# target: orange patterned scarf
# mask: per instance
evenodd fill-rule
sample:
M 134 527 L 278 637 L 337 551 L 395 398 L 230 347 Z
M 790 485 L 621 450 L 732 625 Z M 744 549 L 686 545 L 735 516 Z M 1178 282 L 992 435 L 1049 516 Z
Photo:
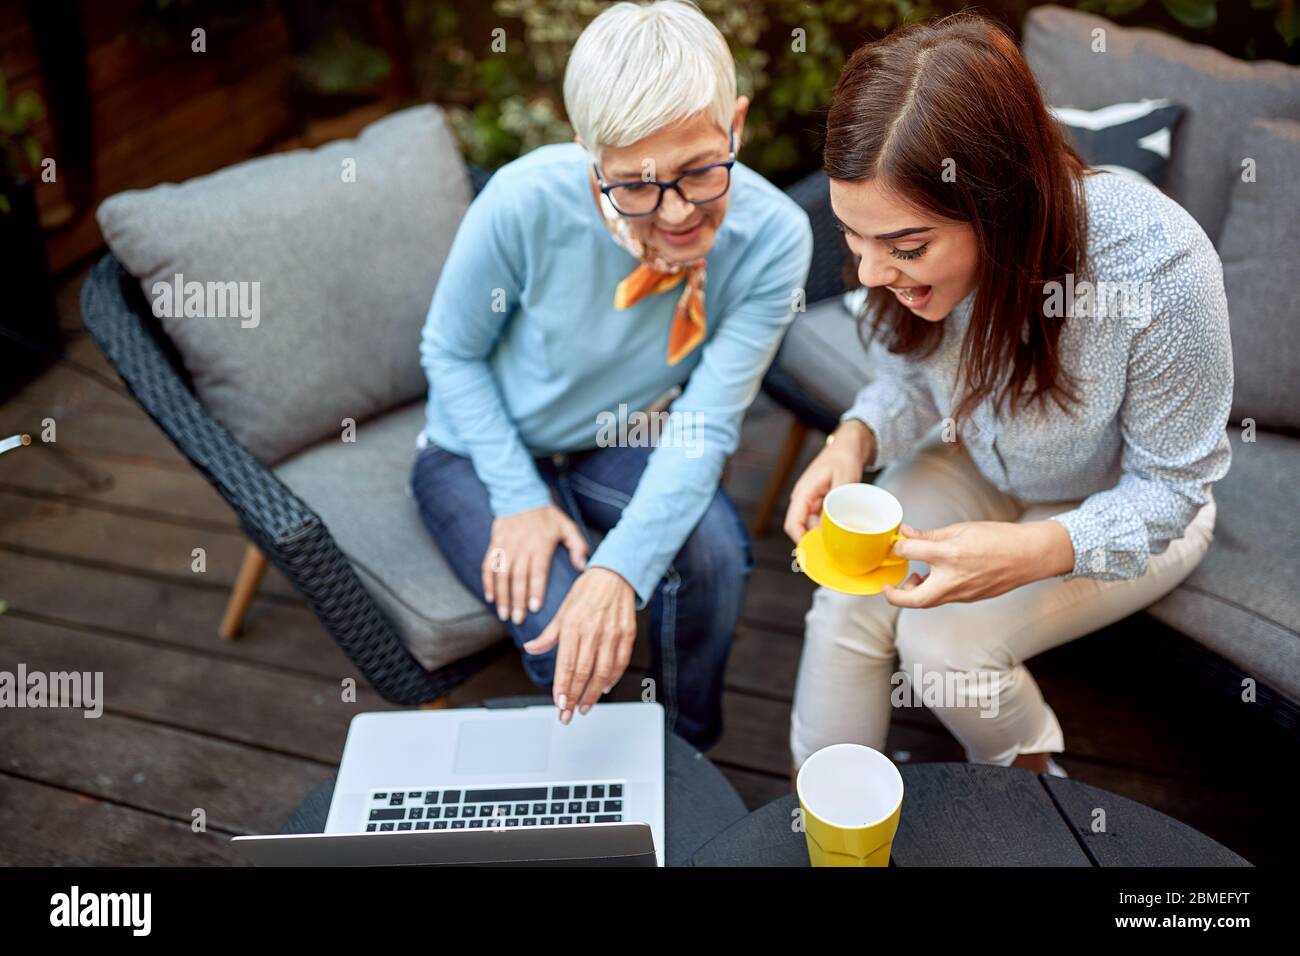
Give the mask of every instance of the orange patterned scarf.
M 640 261 L 638 266 L 617 286 L 613 306 L 620 310 L 628 308 L 643 298 L 674 288 L 685 278 L 686 284 L 676 304 L 668 341 L 667 361 L 670 366 L 677 364 L 704 340 L 707 327 L 704 294 L 706 277 L 705 258 L 681 262 L 667 260 L 637 238 L 625 218 L 618 214 L 604 194 L 600 194 L 600 203 L 605 223 L 615 241 Z

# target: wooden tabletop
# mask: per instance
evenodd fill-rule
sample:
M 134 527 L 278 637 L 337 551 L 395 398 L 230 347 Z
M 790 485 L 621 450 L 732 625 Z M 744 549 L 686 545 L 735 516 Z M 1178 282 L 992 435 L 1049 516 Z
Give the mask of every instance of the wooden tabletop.
M 1246 860 L 1196 830 L 1142 804 L 1071 779 L 1035 774 L 1020 769 L 958 763 L 899 765 L 905 788 L 900 824 L 891 851 L 892 866 L 1250 866 Z M 760 808 L 718 835 L 696 853 L 691 863 L 697 866 L 808 866 L 804 834 L 796 827 L 798 799 L 791 793 Z

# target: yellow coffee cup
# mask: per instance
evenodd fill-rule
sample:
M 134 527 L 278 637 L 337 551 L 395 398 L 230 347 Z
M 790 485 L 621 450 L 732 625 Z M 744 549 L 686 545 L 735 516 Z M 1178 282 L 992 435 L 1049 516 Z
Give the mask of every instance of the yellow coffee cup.
M 832 489 L 823 500 L 821 525 L 824 545 L 831 562 L 842 572 L 851 575 L 864 575 L 879 568 L 908 563 L 905 558 L 892 557 L 893 543 L 905 537 L 897 532 L 902 520 L 902 506 L 895 497 L 883 488 L 865 483 L 848 483 Z
M 801 808 L 808 852 L 812 866 L 887 866 L 900 818 L 904 787 L 901 774 L 889 758 L 872 748 L 856 744 L 836 744 L 817 751 L 805 761 L 797 776 L 796 789 Z

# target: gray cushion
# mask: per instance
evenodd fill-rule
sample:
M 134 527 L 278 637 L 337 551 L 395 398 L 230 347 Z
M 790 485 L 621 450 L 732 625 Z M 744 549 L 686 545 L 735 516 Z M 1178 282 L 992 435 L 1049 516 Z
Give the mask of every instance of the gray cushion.
M 204 405 L 258 458 L 271 464 L 319 439 L 338 434 L 344 417 L 358 421 L 419 396 L 427 387 L 418 359 L 419 333 L 455 229 L 470 202 L 470 182 L 441 109 L 425 105 L 386 117 L 369 126 L 357 139 L 254 159 L 190 181 L 117 194 L 100 205 L 97 218 L 109 246 L 154 302 L 154 284 L 181 274 L 185 281 L 259 283 L 259 319 L 256 325 L 236 318 L 161 317 L 163 326 L 178 348 Z M 355 169 L 355 181 L 345 181 L 345 173 Z
M 412 655 L 426 668 L 435 669 L 484 648 L 505 635 L 500 623 L 453 575 L 425 527 L 409 488 L 416 438 L 424 424 L 424 403 L 416 402 L 357 426 L 355 444 L 331 438 L 290 458 L 274 472 L 320 516 L 372 595 L 393 621 Z
M 1274 62 L 1244 63 L 1204 45 L 1195 45 L 1153 30 L 1120 27 L 1099 17 L 1050 6 L 1033 9 L 1025 18 L 1022 48 L 1050 105 L 1089 109 L 1147 98 L 1169 98 L 1188 108 L 1175 137 L 1165 190 L 1197 219 L 1211 239 L 1217 241 L 1228 204 L 1228 194 L 1241 173 L 1241 137 L 1250 120 L 1257 117 L 1300 118 L 1300 69 Z M 1093 29 L 1104 29 L 1106 52 L 1092 52 Z
M 1300 429 L 1300 323 L 1295 306 L 1294 269 L 1300 238 L 1300 123 L 1287 120 L 1255 120 L 1249 125 L 1241 144 L 1241 154 L 1256 161 L 1254 182 L 1236 181 L 1219 245 L 1230 312 L 1235 375 L 1233 420 L 1250 417 L 1263 427 Z
M 1233 663 L 1245 674 L 1300 702 L 1300 603 L 1296 599 L 1296 582 L 1300 580 L 1300 514 L 1295 507 L 1294 476 L 1300 472 L 1300 440 L 1259 431 L 1253 444 L 1240 441 L 1240 429 L 1230 428 L 1234 456 L 1229 474 L 1213 488 L 1218 512 L 1213 543 L 1203 562 L 1182 586 L 1151 608 L 1151 613 L 1164 623 L 1192 637 Z
M 871 374 L 867 353 L 858 335 L 855 317 L 845 304 L 846 297 L 837 296 L 812 305 L 806 312 L 797 314 L 785 336 L 778 360 L 779 367 L 793 378 L 809 397 L 838 413 L 850 407 L 858 391 L 869 382 Z

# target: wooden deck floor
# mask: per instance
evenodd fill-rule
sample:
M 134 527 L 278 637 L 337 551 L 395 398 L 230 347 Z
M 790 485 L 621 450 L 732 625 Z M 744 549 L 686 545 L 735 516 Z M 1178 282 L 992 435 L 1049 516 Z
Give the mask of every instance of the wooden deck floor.
M 38 436 L 45 417 L 57 420 L 57 440 L 0 457 L 0 665 L 0 669 L 103 671 L 106 702 L 103 718 L 90 721 L 74 710 L 0 710 L 0 864 L 236 863 L 227 836 L 276 830 L 302 797 L 334 769 L 353 713 L 390 707 L 362 685 L 356 704 L 340 704 L 340 679 L 358 675 L 278 572 L 268 573 L 239 642 L 222 642 L 215 631 L 245 543 L 231 512 L 130 399 L 61 364 L 0 409 L 0 437 L 24 430 Z M 1034 659 L 1030 666 L 1065 728 L 1067 751 L 1061 762 L 1074 777 L 1149 804 L 1205 832 L 1256 863 L 1281 863 L 1294 851 L 1290 770 L 1297 756 L 1295 742 L 1199 678 L 1181 638 L 1137 618 Z M 788 790 L 788 716 L 810 586 L 789 570 L 789 546 L 777 530 L 755 542 L 757 566 L 726 682 L 726 736 L 710 755 L 753 807 Z M 729 470 L 728 489 L 748 516 L 789 420 L 782 410 L 761 399 L 747 419 L 744 441 Z M 887 747 L 899 761 L 961 760 L 962 750 L 929 711 L 898 710 Z M 535 692 L 508 655 L 454 693 L 454 703 L 467 704 L 503 694 Z M 112 376 L 76 317 L 79 276 L 64 283 L 61 310 L 71 359 Z M 206 548 L 207 572 L 191 572 L 191 549 Z M 198 810 L 206 820 L 205 833 L 191 828 Z

